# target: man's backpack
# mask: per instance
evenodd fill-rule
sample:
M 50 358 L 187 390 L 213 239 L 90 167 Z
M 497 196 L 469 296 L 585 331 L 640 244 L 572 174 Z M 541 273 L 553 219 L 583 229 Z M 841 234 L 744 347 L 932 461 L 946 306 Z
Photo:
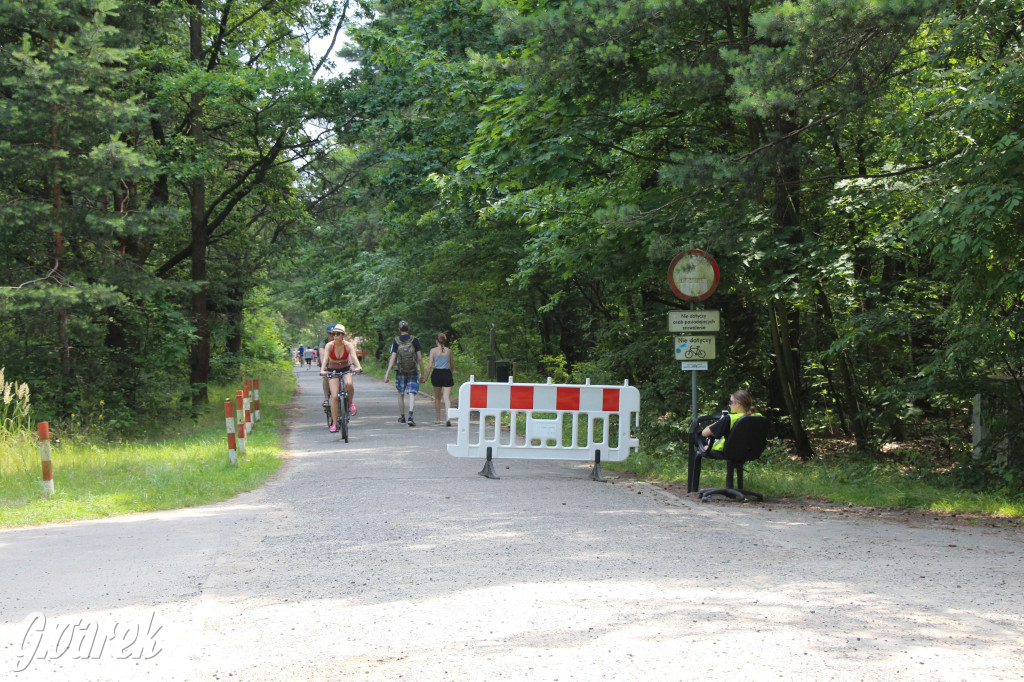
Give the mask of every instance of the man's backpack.
M 401 337 L 396 337 L 395 341 L 397 352 L 396 369 L 397 373 L 404 375 L 410 375 L 415 374 L 417 370 L 416 351 L 414 345 L 414 338 L 410 335 L 407 341 L 402 342 Z

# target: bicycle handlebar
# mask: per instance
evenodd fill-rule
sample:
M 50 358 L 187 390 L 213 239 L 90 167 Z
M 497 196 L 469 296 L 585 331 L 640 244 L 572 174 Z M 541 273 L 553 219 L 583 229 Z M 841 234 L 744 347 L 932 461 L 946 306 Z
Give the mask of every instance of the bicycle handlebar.
M 357 372 L 351 369 L 345 370 L 326 370 L 326 374 L 323 376 L 330 377 L 339 377 L 343 376 L 347 374 L 356 374 Z M 358 373 L 362 373 L 361 369 Z

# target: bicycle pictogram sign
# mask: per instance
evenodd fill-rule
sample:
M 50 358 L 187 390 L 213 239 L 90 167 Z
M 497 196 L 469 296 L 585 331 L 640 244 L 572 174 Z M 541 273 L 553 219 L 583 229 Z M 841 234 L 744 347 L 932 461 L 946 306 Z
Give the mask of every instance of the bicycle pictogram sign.
M 677 336 L 675 339 L 675 360 L 696 360 L 715 359 L 715 336 Z

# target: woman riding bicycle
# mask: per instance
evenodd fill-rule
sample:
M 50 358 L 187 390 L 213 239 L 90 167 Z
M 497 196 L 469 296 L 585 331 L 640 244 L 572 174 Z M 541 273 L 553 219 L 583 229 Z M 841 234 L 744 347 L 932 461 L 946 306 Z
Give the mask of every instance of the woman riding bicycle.
M 345 329 L 343 325 L 337 324 L 328 330 L 328 342 L 324 350 L 321 365 L 320 376 L 327 376 L 330 371 L 338 373 L 347 372 L 350 368 L 357 372 L 362 372 L 354 345 L 349 341 L 345 340 Z M 338 405 L 339 379 L 338 375 L 333 375 L 329 377 L 332 423 L 330 429 L 332 433 L 337 431 L 340 405 Z M 341 374 L 349 398 L 351 415 L 355 415 L 357 411 L 354 402 L 354 385 L 352 374 Z

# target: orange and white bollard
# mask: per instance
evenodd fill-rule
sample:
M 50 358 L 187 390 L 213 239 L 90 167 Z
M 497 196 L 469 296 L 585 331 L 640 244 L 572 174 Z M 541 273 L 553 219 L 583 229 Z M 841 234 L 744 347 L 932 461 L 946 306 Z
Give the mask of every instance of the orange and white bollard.
M 244 416 L 244 403 L 243 392 L 240 390 L 236 392 L 235 404 L 236 406 L 236 412 L 238 416 L 237 423 L 237 436 L 238 450 L 239 454 L 246 454 L 246 432 Z
M 253 387 L 254 409 L 254 419 L 257 423 L 261 418 L 260 411 L 259 379 L 253 379 Z
M 231 399 L 226 399 L 224 404 L 228 447 L 228 452 L 230 463 L 234 466 L 237 462 L 237 454 L 235 436 L 235 431 L 234 408 L 233 403 Z
M 49 439 L 49 427 L 48 422 L 38 422 L 38 432 L 40 443 L 43 491 L 46 497 L 50 497 L 54 492 L 50 444 Z

